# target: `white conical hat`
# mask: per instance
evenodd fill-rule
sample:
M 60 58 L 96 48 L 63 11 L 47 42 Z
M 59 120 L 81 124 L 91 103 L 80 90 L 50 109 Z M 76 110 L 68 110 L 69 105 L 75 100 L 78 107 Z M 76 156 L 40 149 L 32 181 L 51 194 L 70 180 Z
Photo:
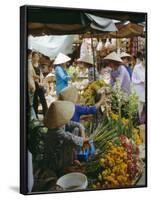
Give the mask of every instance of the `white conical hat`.
M 125 52 L 122 52 L 120 55 L 121 58 L 128 57 L 133 57 L 131 55 Z
M 88 54 L 83 56 L 76 61 L 81 62 L 92 64 L 93 64 L 93 56 Z
M 49 81 L 50 82 L 54 82 L 55 80 L 55 75 L 53 73 L 49 73 L 45 78 L 44 80 L 47 82 Z
M 45 116 L 44 121 L 44 125 L 48 128 L 57 128 L 64 125 L 68 122 L 69 122 L 73 115 L 75 111 L 75 106 L 72 102 L 66 101 L 55 101 L 53 102 L 52 102 Z
M 75 87 L 71 86 L 70 86 L 68 87 L 67 87 L 62 90 L 61 91 L 59 94 L 59 95 L 58 99 L 61 100 L 69 101 L 75 103 L 76 103 L 78 96 L 78 91 Z
M 62 53 L 59 53 L 56 58 L 53 64 L 55 65 L 60 64 L 66 63 L 67 62 L 71 60 L 71 58 L 67 56 Z
M 113 52 L 109 54 L 105 57 L 104 56 L 104 60 L 111 60 L 121 63 L 123 62 L 121 58 L 120 59 L 120 55 L 114 52 Z

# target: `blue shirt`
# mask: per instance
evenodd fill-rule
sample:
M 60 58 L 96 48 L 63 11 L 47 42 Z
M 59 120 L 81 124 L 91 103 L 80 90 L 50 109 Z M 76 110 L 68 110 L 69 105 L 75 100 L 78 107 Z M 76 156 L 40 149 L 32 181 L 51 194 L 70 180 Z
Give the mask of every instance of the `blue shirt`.
M 82 115 L 95 114 L 97 110 L 96 107 L 97 106 L 89 106 L 75 105 L 75 111 L 73 116 L 71 120 L 71 121 L 80 122 L 80 116 Z
M 57 96 L 58 96 L 61 90 L 68 86 L 68 80 L 70 79 L 70 75 L 69 77 L 68 75 L 64 68 L 59 65 L 58 66 L 57 65 L 55 69 L 56 83 L 56 92 Z
M 130 76 L 131 79 L 132 76 L 132 70 L 130 66 L 125 65 L 126 68 Z

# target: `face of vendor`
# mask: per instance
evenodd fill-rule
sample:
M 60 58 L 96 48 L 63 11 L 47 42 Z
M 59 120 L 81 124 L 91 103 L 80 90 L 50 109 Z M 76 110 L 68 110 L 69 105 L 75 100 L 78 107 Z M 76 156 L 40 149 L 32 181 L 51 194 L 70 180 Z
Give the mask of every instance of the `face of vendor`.
M 85 68 L 89 68 L 90 64 L 83 62 L 81 62 L 80 67 L 83 68 L 81 67 Z
M 33 56 L 32 54 L 32 62 L 34 63 L 38 63 L 40 58 L 38 54 L 36 52 Z
M 81 68 L 84 68 L 85 67 L 84 63 L 80 62 L 78 62 L 78 66 Z
M 121 59 L 123 60 L 123 62 L 125 65 L 128 64 L 128 59 L 129 58 L 125 57 Z
M 67 63 L 64 63 L 60 65 L 65 69 L 67 68 L 68 64 Z
M 129 64 L 129 60 L 128 57 L 124 57 L 123 59 L 122 57 L 123 62 L 125 65 Z
M 112 70 L 116 70 L 118 68 L 119 64 L 118 62 L 113 61 L 109 61 L 108 64 L 108 66 L 112 68 Z

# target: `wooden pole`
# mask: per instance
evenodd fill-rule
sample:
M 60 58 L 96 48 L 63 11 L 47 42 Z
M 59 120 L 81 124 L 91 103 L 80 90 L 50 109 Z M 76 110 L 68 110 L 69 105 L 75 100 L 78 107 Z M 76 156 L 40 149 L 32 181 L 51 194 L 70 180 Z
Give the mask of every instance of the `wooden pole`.
M 93 44 L 93 34 L 91 34 L 91 45 L 93 58 L 93 64 L 94 72 L 93 70 L 94 74 L 94 80 L 96 80 L 96 75 L 95 71 L 96 65 L 95 66 L 96 63 L 95 54 L 94 50 L 95 52 Z

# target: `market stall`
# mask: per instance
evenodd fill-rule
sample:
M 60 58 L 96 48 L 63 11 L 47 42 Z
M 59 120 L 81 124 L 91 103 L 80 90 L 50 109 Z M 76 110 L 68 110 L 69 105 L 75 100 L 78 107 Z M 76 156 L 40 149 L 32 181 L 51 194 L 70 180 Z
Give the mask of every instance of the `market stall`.
M 108 97 L 104 105 L 101 105 L 94 115 L 80 117 L 80 122 L 85 128 L 85 133 L 89 140 L 87 146 L 83 148 L 79 148 L 76 152 L 78 163 L 72 163 L 63 174 L 57 174 L 52 170 L 48 168 L 46 164 L 48 161 L 45 157 L 45 144 L 49 128 L 44 125 L 43 120 L 33 120 L 29 122 L 29 149 L 33 155 L 35 184 L 32 191 L 39 191 L 54 190 L 58 191 L 63 190 L 63 187 L 58 187 L 59 179 L 62 176 L 72 172 L 76 173 L 79 172 L 85 174 L 86 178 L 88 182 L 84 189 L 95 189 L 112 188 L 131 187 L 136 185 L 143 172 L 145 162 L 145 138 L 144 140 L 145 131 L 139 124 L 137 115 L 138 105 L 138 98 L 132 89 L 127 97 L 121 89 L 117 79 L 114 89 L 109 81 L 105 81 L 101 78 L 96 80 L 95 68 L 98 68 L 99 58 L 97 56 L 97 51 L 103 52 L 103 47 L 97 49 L 98 44 L 96 38 L 109 39 L 105 41 L 109 43 L 112 38 L 122 38 L 144 36 L 143 27 L 133 24 L 145 20 L 136 16 L 127 14 L 122 16 L 114 15 L 114 19 L 111 18 L 112 15 L 106 16 L 105 13 L 98 14 L 84 12 L 72 13 L 72 23 L 70 20 L 70 15 L 62 13 L 64 17 L 61 19 L 54 18 L 52 12 L 46 20 L 38 23 L 34 19 L 33 14 L 31 18 L 29 11 L 29 17 L 28 32 L 34 36 L 46 34 L 51 35 L 64 35 L 58 37 L 68 39 L 65 35 L 69 34 L 71 39 L 72 34 L 80 34 L 79 39 L 81 44 L 80 36 L 89 38 L 91 52 L 93 59 L 94 81 L 88 82 L 88 71 L 79 69 L 78 64 L 73 62 L 71 67 L 68 72 L 73 78 L 69 82 L 69 86 L 76 88 L 79 95 L 78 104 L 90 107 L 95 105 L 105 92 Z M 41 53 L 50 57 L 50 53 L 53 54 L 52 58 L 56 57 L 56 53 L 50 52 L 51 43 L 50 36 L 45 35 L 44 38 L 50 41 L 45 46 L 43 42 L 35 43 L 36 39 L 31 46 Z M 54 84 L 56 79 L 53 73 L 49 73 L 44 79 L 46 83 L 52 83 L 54 94 L 55 90 Z M 104 44 L 108 54 L 117 49 L 117 41 L 114 40 L 114 45 Z M 131 20 L 133 23 L 121 26 L 117 24 L 117 20 L 124 23 L 127 20 Z M 69 50 L 62 41 L 63 53 L 73 53 L 64 51 Z M 55 93 L 51 102 L 58 100 Z M 40 11 L 35 10 L 35 16 L 38 16 Z M 70 41 L 70 51 L 73 38 Z M 74 189 L 72 185 L 67 189 Z M 101 58 L 106 57 L 105 53 Z

